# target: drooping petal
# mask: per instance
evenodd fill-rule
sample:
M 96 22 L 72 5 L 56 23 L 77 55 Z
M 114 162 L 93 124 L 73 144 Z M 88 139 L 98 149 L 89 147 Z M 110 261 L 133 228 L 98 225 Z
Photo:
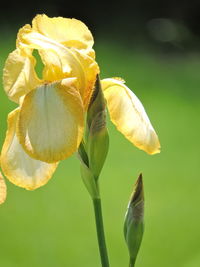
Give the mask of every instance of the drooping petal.
M 13 183 L 18 186 L 31 190 L 35 189 L 42 186 L 47 183 L 52 176 L 57 166 L 57 163 L 53 163 L 51 164 L 34 159 L 29 156 L 24 150 L 20 144 L 16 135 L 16 126 L 18 118 L 19 113 L 19 109 L 16 109 L 8 115 L 8 128 L 5 141 L 2 149 L 1 158 L 1 166 L 4 173 L 7 178 Z
M 0 204 L 3 204 L 5 202 L 7 194 L 7 188 L 3 177 L 0 171 Z
M 4 88 L 9 98 L 13 101 L 18 103 L 19 102 L 19 98 L 27 93 L 37 86 L 39 85 L 40 81 L 38 78 L 34 69 L 36 63 L 34 57 L 30 55 L 28 56 L 23 56 L 18 48 L 11 53 L 9 55 L 6 61 L 3 73 L 3 78 Z
M 79 92 L 70 85 L 72 79 L 66 79 L 61 82 L 48 84 L 47 84 L 38 88 L 26 95 L 22 104 L 20 112 L 17 133 L 20 141 L 26 152 L 32 157 L 47 162 L 54 162 L 65 159 L 73 154 L 77 149 L 82 139 L 84 118 L 83 113 L 83 104 Z
M 84 23 L 76 19 L 65 18 L 61 17 L 56 17 L 50 18 L 43 14 L 42 15 L 38 15 L 34 18 L 32 23 L 33 27 L 33 30 L 38 32 L 45 36 L 58 42 L 68 47 L 73 47 L 79 49 L 91 49 L 94 43 L 93 38 L 91 33 L 87 27 Z
M 105 79 L 101 81 L 101 82 L 105 98 L 107 100 L 107 104 L 110 115 L 111 120 L 116 126 L 119 131 L 131 142 L 137 147 L 145 151 L 150 154 L 160 153 L 160 144 L 156 133 L 152 126 L 146 113 L 143 106 L 140 101 L 136 96 L 122 81 L 114 79 Z

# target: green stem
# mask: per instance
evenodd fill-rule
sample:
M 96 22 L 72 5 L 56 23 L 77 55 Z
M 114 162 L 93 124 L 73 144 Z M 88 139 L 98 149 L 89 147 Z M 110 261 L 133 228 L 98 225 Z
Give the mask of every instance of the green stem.
M 135 259 L 131 258 L 130 257 L 129 267 L 134 267 L 135 265 Z
M 105 236 L 104 232 L 103 221 L 101 205 L 101 199 L 99 198 L 95 198 L 97 199 L 93 199 L 93 203 L 95 215 L 96 226 L 98 241 L 100 255 L 101 259 L 102 267 L 109 267 L 109 263 L 107 251 L 106 247 Z

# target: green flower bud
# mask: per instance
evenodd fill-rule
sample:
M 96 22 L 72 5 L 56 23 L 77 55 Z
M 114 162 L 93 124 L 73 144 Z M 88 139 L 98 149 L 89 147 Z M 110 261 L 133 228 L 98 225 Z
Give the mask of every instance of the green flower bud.
M 98 75 L 97 77 L 94 88 L 93 93 L 91 97 L 90 102 L 88 107 L 87 120 L 87 124 L 89 130 L 91 126 L 93 120 L 99 112 L 105 111 L 106 107 L 105 101 L 102 90 L 100 80 Z M 106 124 L 104 123 L 102 122 L 102 124 Z
M 87 121 L 88 132 L 87 135 L 87 149 L 89 161 L 89 167 L 94 175 L 95 179 L 97 180 L 104 164 L 107 155 L 109 144 L 109 138 L 106 126 L 106 107 L 104 97 L 102 91 L 100 81 L 98 76 L 97 78 L 93 94 L 88 108 Z
M 133 267 L 135 264 L 136 258 L 141 244 L 144 230 L 144 194 L 143 187 L 142 174 L 140 174 L 140 175 L 136 182 L 134 191 L 129 202 L 127 210 L 125 217 L 124 230 L 124 234 L 126 242 L 128 247 L 130 258 L 130 265 L 128 266 Z

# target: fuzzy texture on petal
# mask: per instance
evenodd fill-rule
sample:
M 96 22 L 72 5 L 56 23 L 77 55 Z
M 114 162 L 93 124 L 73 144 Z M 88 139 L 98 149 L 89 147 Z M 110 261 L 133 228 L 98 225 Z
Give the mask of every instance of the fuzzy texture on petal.
M 27 153 L 32 157 L 36 159 L 51 163 L 52 162 L 56 162 L 65 159 L 73 154 L 78 148 L 83 136 L 84 117 L 82 100 L 78 91 L 71 86 L 71 79 L 65 79 L 60 82 L 47 84 L 38 88 L 26 95 L 21 107 L 20 112 L 17 130 L 17 134 L 22 145 Z
M 3 177 L 0 171 L 0 204 L 3 204 L 5 202 L 7 194 L 7 188 Z
M 29 56 L 23 56 L 20 51 L 21 50 L 17 49 L 10 53 L 6 61 L 3 73 L 3 82 L 5 91 L 9 98 L 13 101 L 18 103 L 19 102 L 19 98 L 27 93 L 40 84 L 40 80 L 38 78 L 34 69 L 36 63 L 34 57 L 29 54 Z
M 107 102 L 107 106 L 109 111 L 111 120 L 116 126 L 119 131 L 131 142 L 137 147 L 141 149 L 150 154 L 155 154 L 160 152 L 160 145 L 159 140 L 155 131 L 152 126 L 148 117 L 141 102 L 136 96 L 122 81 L 114 79 L 105 79 L 101 81 L 101 83 L 105 98 Z
M 35 189 L 42 186 L 47 183 L 52 176 L 56 168 L 58 163 L 53 163 L 51 164 L 34 159 L 29 156 L 24 150 L 20 144 L 18 139 L 16 135 L 16 126 L 19 114 L 19 109 L 16 109 L 8 115 L 8 128 L 5 141 L 2 149 L 1 158 L 1 166 L 4 173 L 7 178 L 13 183 L 18 186 L 31 190 Z
M 79 20 L 75 19 L 66 18 L 60 17 L 56 17 L 50 18 L 43 14 L 42 15 L 38 15 L 33 19 L 32 23 L 33 27 L 32 27 L 34 31 L 36 31 L 49 38 L 53 39 L 57 42 L 61 43 L 66 46 L 69 47 L 73 47 L 79 49 L 91 49 L 94 43 L 92 34 L 91 33 L 85 24 Z

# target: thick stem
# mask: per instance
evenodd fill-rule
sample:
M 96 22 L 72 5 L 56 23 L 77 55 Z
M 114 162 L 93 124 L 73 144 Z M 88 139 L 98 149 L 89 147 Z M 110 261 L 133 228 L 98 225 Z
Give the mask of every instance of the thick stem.
M 103 225 L 103 221 L 101 205 L 101 199 L 99 198 L 95 198 L 97 199 L 93 199 L 93 203 L 95 215 L 96 226 L 98 241 L 100 255 L 101 259 L 102 267 L 109 267 L 109 263 L 107 251 L 105 239 L 104 229 Z

